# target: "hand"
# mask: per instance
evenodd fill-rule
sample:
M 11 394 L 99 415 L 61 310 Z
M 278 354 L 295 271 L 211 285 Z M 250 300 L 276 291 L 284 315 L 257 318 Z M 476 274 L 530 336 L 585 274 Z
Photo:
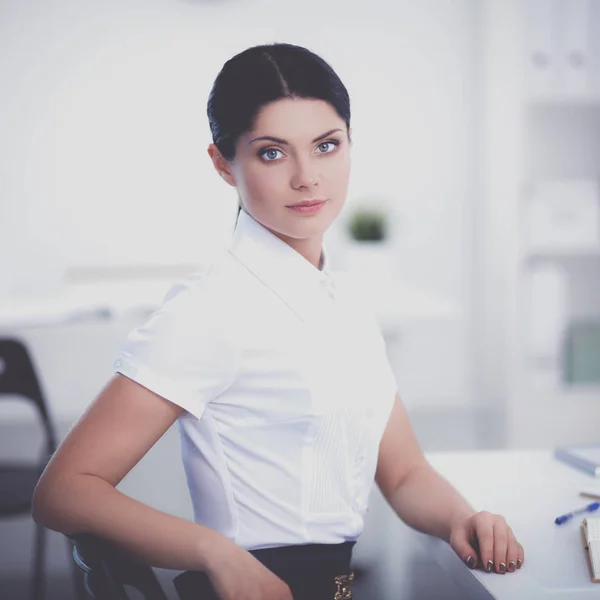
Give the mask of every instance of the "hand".
M 501 574 L 508 572 L 513 572 L 521 567 L 524 561 L 524 550 L 515 537 L 512 530 L 502 516 L 483 511 L 469 516 L 456 519 L 451 525 L 450 544 L 453 549 L 470 568 L 475 568 L 479 566 L 489 572 L 494 571 Z
M 218 545 L 211 554 L 210 562 L 207 566 L 206 570 L 215 591 L 221 600 L 294 600 L 288 585 L 267 568 L 248 551 L 227 540 Z

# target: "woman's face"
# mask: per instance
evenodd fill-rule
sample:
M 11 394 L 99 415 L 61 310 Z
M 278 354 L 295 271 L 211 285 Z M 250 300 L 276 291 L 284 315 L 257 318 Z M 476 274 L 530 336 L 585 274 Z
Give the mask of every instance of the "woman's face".
M 237 187 L 243 208 L 266 227 L 280 237 L 300 240 L 314 237 L 319 240 L 341 211 L 346 199 L 350 170 L 350 143 L 345 122 L 326 101 L 311 99 L 281 99 L 265 106 L 258 115 L 253 129 L 239 138 L 236 145 L 236 157 L 228 166 L 233 181 L 228 181 Z M 315 213 L 303 213 L 289 207 L 304 200 L 324 200 L 322 207 Z

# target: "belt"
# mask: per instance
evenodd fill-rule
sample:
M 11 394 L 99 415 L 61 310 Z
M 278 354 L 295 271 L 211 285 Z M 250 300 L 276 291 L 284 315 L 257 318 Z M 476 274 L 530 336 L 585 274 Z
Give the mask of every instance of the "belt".
M 288 584 L 295 600 L 352 600 L 352 582 L 355 578 L 354 572 L 350 570 L 351 555 L 355 541 L 348 541 L 338 544 L 316 544 L 294 545 L 263 549 L 249 550 L 252 555 L 277 576 Z M 207 573 L 200 571 L 187 571 L 174 578 L 174 584 L 181 600 L 214 600 L 218 598 L 211 585 Z

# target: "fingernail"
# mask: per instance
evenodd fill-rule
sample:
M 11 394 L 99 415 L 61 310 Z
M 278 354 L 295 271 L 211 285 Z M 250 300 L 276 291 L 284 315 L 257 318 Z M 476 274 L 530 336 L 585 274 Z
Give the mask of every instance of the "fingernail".
M 517 562 L 517 568 L 520 569 L 522 565 L 522 563 L 521 559 L 518 559 Z
M 499 566 L 499 570 L 501 574 L 505 574 L 506 570 L 506 566 L 505 563 L 501 562 Z
M 509 566 L 509 571 L 514 571 L 516 568 L 516 563 L 514 561 L 510 561 Z
M 491 560 L 489 560 L 487 564 L 486 569 L 487 572 L 491 572 L 491 571 L 493 567 L 493 561 Z
M 473 568 L 473 558 L 474 557 L 470 556 L 466 559 L 466 564 L 471 568 Z

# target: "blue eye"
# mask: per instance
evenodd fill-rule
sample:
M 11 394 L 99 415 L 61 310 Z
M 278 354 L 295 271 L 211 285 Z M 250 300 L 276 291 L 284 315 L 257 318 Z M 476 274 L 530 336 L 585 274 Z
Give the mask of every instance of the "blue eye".
M 329 140 L 319 144 L 318 148 L 329 147 L 331 148 L 329 149 L 319 153 L 323 153 L 323 154 L 332 152 L 339 144 L 340 143 L 336 140 Z
M 260 157 L 264 159 L 268 162 L 272 162 L 278 158 L 277 153 L 283 153 L 279 150 L 274 148 L 269 148 L 262 150 L 259 154 Z
M 285 153 L 277 148 L 271 147 L 269 148 L 264 148 L 258 152 L 258 156 L 266 162 L 275 162 Z M 324 154 L 331 153 L 341 143 L 337 140 L 328 140 L 320 143 L 317 147 L 319 154 Z

